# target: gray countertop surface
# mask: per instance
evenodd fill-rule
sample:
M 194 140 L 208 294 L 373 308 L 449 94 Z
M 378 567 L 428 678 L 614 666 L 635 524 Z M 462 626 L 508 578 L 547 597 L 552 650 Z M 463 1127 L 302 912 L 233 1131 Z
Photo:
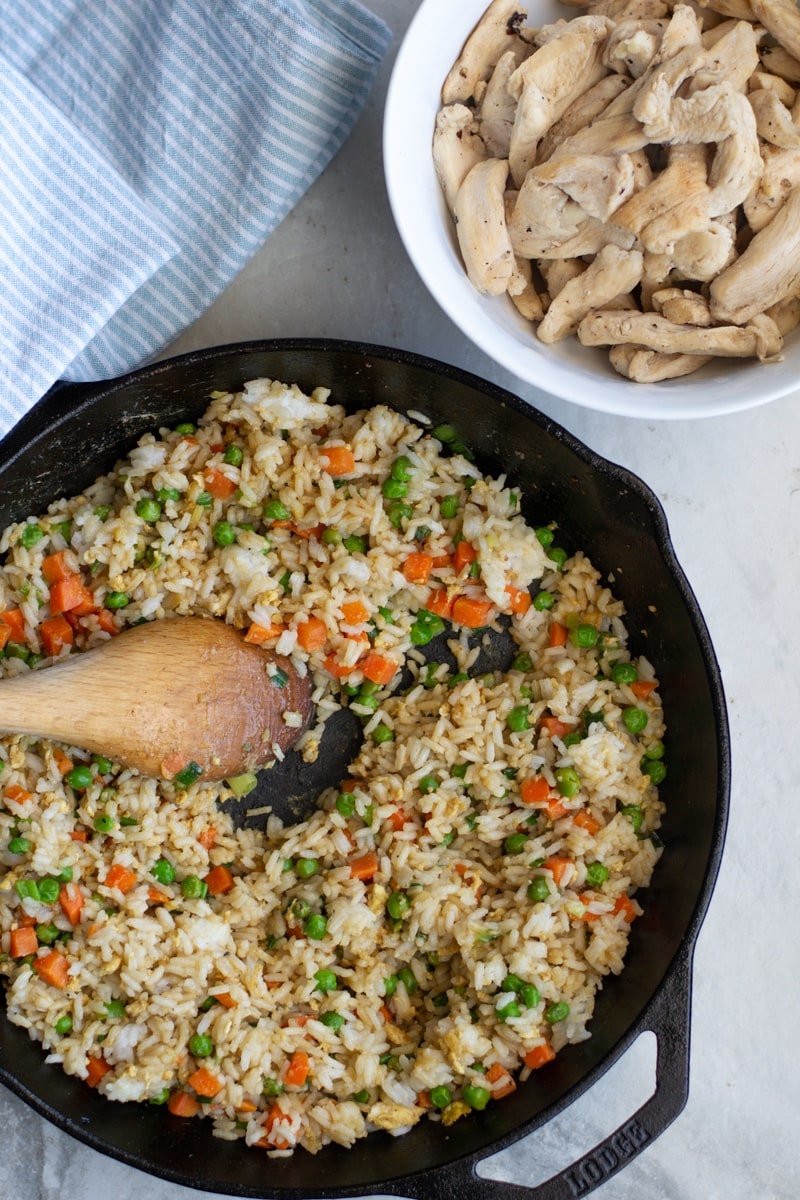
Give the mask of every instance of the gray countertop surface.
M 216 304 L 167 350 L 169 354 L 252 338 L 323 337 L 365 341 L 416 351 L 474 372 L 515 392 L 609 459 L 642 476 L 663 503 L 676 552 L 708 623 L 724 677 L 732 733 L 733 779 L 729 829 L 716 889 L 697 943 L 693 986 L 690 1095 L 685 1109 L 665 1132 L 593 1193 L 599 1200 L 795 1200 L 800 1192 L 800 1162 L 795 1141 L 800 1111 L 800 1055 L 797 1035 L 800 952 L 793 911 L 800 886 L 800 854 L 791 839 L 797 830 L 800 689 L 797 656 L 800 604 L 800 393 L 747 412 L 693 422 L 634 420 L 593 413 L 520 383 L 467 342 L 431 299 L 408 260 L 394 228 L 382 176 L 381 123 L 386 88 L 397 47 L 417 5 L 411 0 L 368 0 L 396 36 L 359 123 L 338 156 Z M 0 1086 L 0 1197 L 138 1200 L 173 1200 L 206 1195 L 145 1175 L 70 1139 Z M 550 1124 L 482 1165 L 483 1174 L 532 1186 L 584 1153 L 634 1112 L 654 1089 L 655 1037 L 646 1033 L 591 1089 Z

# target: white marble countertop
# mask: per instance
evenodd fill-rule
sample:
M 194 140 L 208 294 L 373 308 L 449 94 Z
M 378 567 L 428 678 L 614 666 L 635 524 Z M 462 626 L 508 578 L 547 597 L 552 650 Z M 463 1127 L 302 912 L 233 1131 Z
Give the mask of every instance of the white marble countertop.
M 314 336 L 361 340 L 412 350 L 458 365 L 508 388 L 552 417 L 595 450 L 634 471 L 650 485 L 665 507 L 675 548 L 708 623 L 723 673 L 733 740 L 733 779 L 729 831 L 716 890 L 697 945 L 694 976 L 690 1096 L 685 1110 L 660 1138 L 594 1193 L 598 1200 L 793 1200 L 800 1194 L 800 1159 L 795 1141 L 800 1105 L 800 1040 L 797 1035 L 800 944 L 792 923 L 800 874 L 800 852 L 790 843 L 796 820 L 800 677 L 796 670 L 800 609 L 800 393 L 746 413 L 694 422 L 635 421 L 590 412 L 520 384 L 465 341 L 428 295 L 397 238 L 382 182 L 381 112 L 394 54 L 417 4 L 412 0 L 366 0 L 396 34 L 364 115 L 337 158 L 218 302 L 170 348 L 170 353 L 254 338 Z M 0 1087 L 0 1196 L 37 1200 L 113 1198 L 117 1200 L 178 1200 L 209 1196 L 141 1174 L 74 1142 Z M 565 1114 L 482 1168 L 497 1178 L 533 1184 L 585 1152 L 637 1108 L 652 1090 L 654 1054 L 649 1034 Z

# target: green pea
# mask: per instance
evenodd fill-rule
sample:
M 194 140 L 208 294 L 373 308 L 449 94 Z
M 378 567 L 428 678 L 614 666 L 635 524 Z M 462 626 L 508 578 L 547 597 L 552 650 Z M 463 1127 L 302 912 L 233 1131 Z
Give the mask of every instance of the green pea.
M 162 506 L 160 502 L 154 498 L 145 497 L 138 502 L 135 508 L 136 513 L 140 518 L 148 523 L 154 523 L 162 516 Z
M 334 546 L 342 544 L 343 539 L 340 531 L 333 527 L 328 527 L 322 532 L 321 539 L 323 545 L 330 546 Z
M 517 654 L 512 661 L 511 665 L 511 669 L 523 672 L 530 671 L 533 666 L 532 658 L 529 652 L 524 651 Z
M 215 996 L 208 996 L 199 1006 L 199 1010 L 202 1012 L 210 1011 L 213 1007 L 217 1006 L 219 1002 Z
M 305 935 L 312 940 L 322 940 L 325 936 L 327 932 L 327 921 L 326 917 L 320 914 L 313 914 L 306 918 L 303 927 Z
M 517 993 L 523 987 L 523 981 L 519 976 L 510 973 L 504 979 L 500 989 L 503 992 Z
M 214 541 L 218 546 L 223 547 L 228 546 L 234 543 L 236 539 L 236 532 L 231 522 L 224 520 L 220 520 L 213 526 L 212 535 Z
M 272 500 L 265 503 L 262 510 L 263 516 L 266 520 L 286 520 L 290 519 L 290 513 L 288 508 L 280 500 Z
M 644 815 L 641 806 L 632 804 L 630 805 L 625 805 L 620 808 L 620 812 L 630 821 L 635 831 L 638 831 L 642 824 Z
M 559 1001 L 550 1005 L 545 1009 L 544 1018 L 548 1023 L 553 1024 L 564 1020 L 569 1016 L 570 1010 L 569 1004 L 564 1001 Z
M 378 745 L 389 742 L 395 739 L 394 731 L 383 723 L 379 723 L 372 732 L 373 741 Z
M 435 438 L 446 445 L 448 445 L 457 440 L 458 435 L 454 425 L 443 423 L 436 426 L 432 431 L 431 436 Z
M 36 925 L 36 934 L 40 944 L 51 945 L 57 940 L 62 931 L 52 923 L 45 923 Z
M 644 774 L 648 775 L 651 781 L 654 785 L 658 785 L 665 779 L 667 772 L 666 764 L 659 760 L 646 760 L 642 764 L 641 769 Z
M 546 549 L 551 545 L 554 539 L 554 534 L 553 530 L 547 527 L 537 527 L 534 532 L 542 547 Z
M 226 447 L 223 457 L 223 461 L 227 464 L 236 466 L 240 466 L 244 458 L 243 449 L 234 443 L 230 443 Z
M 208 491 L 204 490 L 197 495 L 195 502 L 198 506 L 205 508 L 211 508 L 214 499 Z
M 410 458 L 405 455 L 400 455 L 393 462 L 390 469 L 390 475 L 392 479 L 403 482 L 407 481 L 413 473 L 415 468 Z
M 299 877 L 304 879 L 309 878 L 318 873 L 319 867 L 319 860 L 315 858 L 298 858 L 295 863 L 295 872 Z
M 58 899 L 60 886 L 57 880 L 51 877 L 46 877 L 39 882 L 39 897 L 41 902 L 45 904 L 54 904 Z
M 448 494 L 441 499 L 440 504 L 440 513 L 443 519 L 453 519 L 457 514 L 460 507 L 460 502 L 458 496 L 454 494 Z
M 93 780 L 93 774 L 90 767 L 86 765 L 80 765 L 73 768 L 66 774 L 65 781 L 72 788 L 78 790 L 84 790 L 89 787 Z
M 337 1012 L 333 1011 L 329 1011 L 320 1015 L 319 1020 L 327 1027 L 337 1032 L 345 1023 L 345 1018 Z
M 418 789 L 424 794 L 428 794 L 437 790 L 439 786 L 439 781 L 433 776 L 427 775 L 418 780 Z
M 119 1019 L 124 1017 L 126 1011 L 124 1002 L 119 999 L 115 999 L 105 1004 L 106 1013 L 108 1018 L 113 1019 Z
M 386 998 L 389 998 L 395 994 L 398 984 L 398 977 L 395 975 L 391 975 L 384 980 L 384 994 Z
M 622 710 L 622 720 L 629 732 L 634 735 L 641 733 L 646 728 L 648 721 L 648 716 L 646 711 L 636 706 L 629 706 Z
M 196 433 L 197 429 L 196 425 L 191 422 L 183 422 L 175 426 L 175 432 L 182 436 L 190 436 Z
M 59 882 L 64 883 L 71 882 L 73 878 L 73 867 L 67 866 L 59 873 L 58 878 Z
M 638 678 L 638 670 L 632 662 L 628 661 L 622 661 L 614 664 L 611 671 L 611 677 L 613 682 L 619 685 L 635 682 Z
M 521 1016 L 521 1010 L 516 1001 L 512 1001 L 497 1010 L 497 1017 L 504 1022 L 517 1017 Z
M 540 994 L 537 987 L 529 983 L 524 983 L 519 990 L 519 997 L 523 1004 L 527 1008 L 534 1008 L 540 1003 Z
M 425 609 L 420 609 L 417 614 L 416 618 L 410 629 L 410 640 L 413 645 L 426 645 L 435 637 L 442 633 L 445 628 L 445 622 L 441 617 Z
M 609 877 L 609 868 L 600 862 L 594 862 L 587 865 L 586 872 L 586 882 L 593 887 L 600 887 Z
M 103 756 L 94 755 L 93 758 L 93 762 L 99 775 L 106 775 L 110 773 L 113 767 L 113 764 L 111 760 Z
M 355 1102 L 362 1105 L 370 1103 L 371 1095 L 369 1091 L 363 1088 L 362 1090 L 351 1095 L 351 1099 Z
M 419 985 L 412 969 L 408 966 L 404 966 L 398 970 L 397 975 L 398 981 L 404 985 L 406 991 L 409 995 L 415 993 L 418 989 Z
M 478 1085 L 469 1084 L 464 1087 L 462 1091 L 463 1100 L 474 1110 L 481 1111 L 485 1109 L 491 1097 L 491 1093 L 489 1089 Z
M 21 855 L 26 853 L 30 850 L 31 846 L 30 840 L 22 836 L 18 836 L 11 839 L 8 844 L 8 849 L 11 854 L 17 855 Z
M 645 749 L 645 757 L 650 760 L 657 760 L 663 758 L 665 750 L 664 743 L 659 739 L 658 739 Z
M 277 1080 L 271 1077 L 262 1077 L 262 1094 L 267 1097 L 276 1097 L 283 1092 L 283 1085 Z
M 386 903 L 386 909 L 390 917 L 396 920 L 401 920 L 405 918 L 411 909 L 411 902 L 406 894 L 402 892 L 392 892 Z
M 54 1026 L 55 1032 L 61 1036 L 65 1036 L 72 1032 L 73 1026 L 73 1019 L 71 1015 L 65 1014 L 57 1020 Z
M 336 797 L 335 806 L 337 810 L 342 816 L 347 817 L 354 815 L 356 806 L 355 798 L 352 793 L 342 792 Z
M 309 916 L 311 910 L 311 906 L 309 902 L 303 899 L 296 899 L 292 905 L 292 913 L 297 917 L 302 920 Z
M 344 548 L 350 553 L 366 553 L 368 547 L 368 543 L 365 537 L 358 535 L 349 535 L 343 539 Z
M 451 775 L 456 778 L 464 779 L 466 775 L 469 763 L 464 763 L 456 764 L 451 769 Z
M 25 525 L 19 539 L 22 546 L 27 549 L 31 548 L 44 537 L 44 531 L 40 525 L 35 523 L 30 523 Z
M 568 767 L 562 767 L 556 769 L 554 773 L 557 789 L 561 795 L 567 798 L 575 796 L 580 790 L 581 786 L 581 782 L 577 772 L 574 768 Z
M 383 483 L 381 489 L 383 496 L 389 499 L 401 499 L 407 494 L 408 486 L 406 482 L 389 477 Z
M 544 589 L 538 592 L 534 597 L 533 602 L 533 606 L 536 611 L 546 611 L 553 607 L 555 599 L 552 593 Z
M 20 643 L 9 642 L 6 647 L 5 653 L 7 657 L 17 659 L 29 664 L 31 657 L 31 652 L 28 647 Z
M 593 648 L 597 643 L 599 634 L 597 629 L 593 626 L 588 624 L 579 624 L 570 630 L 569 637 L 572 644 L 578 648 Z
M 130 602 L 130 597 L 126 592 L 120 591 L 109 591 L 106 596 L 104 602 L 105 607 L 112 611 L 121 609 L 127 606 Z
M 511 709 L 507 718 L 507 722 L 508 728 L 514 732 L 522 732 L 530 727 L 530 705 L 519 705 Z
M 452 1102 L 452 1092 L 446 1085 L 438 1085 L 431 1089 L 429 1093 L 431 1102 L 436 1108 L 443 1109 Z
M 175 880 L 175 869 L 172 863 L 167 859 L 162 857 L 153 864 L 150 872 L 155 879 L 160 883 L 164 885 L 172 884 Z
M 207 895 L 208 889 L 207 884 L 195 874 L 189 874 L 181 882 L 181 891 L 183 896 L 188 899 L 198 899 L 203 898 Z
M 181 500 L 181 493 L 177 488 L 170 487 L 159 488 L 156 492 L 156 499 L 163 504 L 167 502 L 171 502 L 175 503 Z
M 562 570 L 567 559 L 568 555 L 565 549 L 558 547 L 551 547 L 548 552 L 548 558 L 553 561 L 557 569 Z
M 212 1038 L 207 1035 L 201 1034 L 193 1034 L 189 1040 L 188 1047 L 191 1054 L 196 1058 L 203 1058 L 210 1057 L 214 1052 L 214 1044 Z
M 316 990 L 324 994 L 337 989 L 338 984 L 337 977 L 333 971 L 327 968 L 323 968 L 316 972 L 314 978 L 316 982 Z
M 202 774 L 202 769 L 198 763 L 191 761 L 179 772 L 173 778 L 173 782 L 180 787 L 187 788 L 199 779 Z
M 40 900 L 39 887 L 35 880 L 29 879 L 16 880 L 15 889 L 20 899 L 31 899 L 38 902 Z
M 149 1098 L 149 1103 L 154 1106 L 161 1106 L 167 1103 L 170 1097 L 171 1093 L 169 1088 L 165 1087 L 153 1096 Z
M 522 832 L 517 832 L 506 838 L 504 842 L 504 853 L 510 855 L 515 855 L 521 853 L 527 842 L 527 835 Z
M 536 876 L 531 881 L 527 889 L 527 896 L 532 902 L 537 903 L 547 900 L 551 894 L 549 884 L 544 876 Z
M 116 827 L 116 821 L 114 817 L 107 813 L 102 813 L 96 817 L 93 823 L 93 827 L 97 832 L 106 833 L 110 832 Z
M 402 525 L 403 520 L 411 519 L 414 511 L 412 506 L 405 503 L 400 499 L 394 499 L 387 507 L 386 512 L 392 526 L 399 529 Z

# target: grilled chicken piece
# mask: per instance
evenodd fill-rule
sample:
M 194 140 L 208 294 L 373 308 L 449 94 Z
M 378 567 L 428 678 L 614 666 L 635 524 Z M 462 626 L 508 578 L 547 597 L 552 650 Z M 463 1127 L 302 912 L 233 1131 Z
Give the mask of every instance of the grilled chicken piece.
M 796 59 L 800 59 L 800 11 L 793 0 L 750 0 L 755 20 L 761 23 L 781 46 Z
M 768 225 L 794 189 L 800 186 L 800 150 L 784 150 L 765 145 L 762 149 L 763 170 L 757 185 L 744 202 L 744 213 L 751 228 L 756 232 Z
M 773 91 L 787 108 L 791 109 L 797 98 L 797 90 L 789 83 L 780 76 L 761 70 L 756 70 L 748 81 L 747 92 L 752 93 L 761 89 Z
M 591 346 L 633 344 L 661 352 L 724 357 L 757 357 L 763 361 L 777 358 L 782 347 L 782 339 L 775 322 L 760 312 L 748 325 L 733 324 L 702 328 L 696 326 L 675 324 L 655 313 L 614 312 L 603 310 L 593 312 L 584 317 L 578 328 L 578 337 L 583 345 Z
M 677 241 L 686 234 L 704 229 L 709 223 L 706 155 L 703 146 L 672 146 L 667 167 L 657 175 L 649 185 L 626 202 L 614 215 L 614 223 L 634 233 L 644 249 L 659 254 L 671 254 Z
M 514 269 L 514 255 L 506 224 L 504 196 L 508 174 L 507 160 L 488 159 L 473 166 L 462 183 L 457 195 L 454 209 L 457 237 L 469 278 L 478 291 L 485 294 L 499 295 L 505 292 Z
M 532 266 L 529 260 L 515 257 L 513 270 L 507 286 L 508 294 L 517 309 L 524 318 L 532 322 L 540 321 L 544 315 L 544 307 L 542 299 L 534 286 Z
M 511 132 L 509 158 L 512 176 L 517 186 L 521 187 L 528 170 L 534 165 L 539 141 L 551 126 L 562 116 L 573 101 L 607 73 L 602 61 L 603 48 L 611 23 L 604 17 L 580 16 L 569 22 L 519 66 L 509 80 L 508 89 L 517 105 L 514 125 Z
M 765 141 L 782 149 L 795 149 L 800 147 L 800 128 L 794 124 L 790 111 L 773 89 L 760 88 L 749 93 L 748 99 L 755 115 L 758 135 Z
M 485 145 L 488 156 L 507 159 L 509 155 L 510 138 L 515 118 L 516 104 L 508 90 L 508 82 L 517 65 L 517 57 L 513 51 L 507 51 L 500 58 L 489 80 L 479 110 L 480 133 Z
M 550 303 L 555 299 L 566 284 L 580 275 L 587 269 L 587 265 L 582 259 L 575 258 L 571 259 L 541 259 L 536 263 L 546 284 Z
M 596 15 L 604 15 L 615 22 L 629 19 L 646 21 L 659 19 L 668 15 L 670 7 L 662 0 L 591 0 L 587 7 L 587 12 Z
M 715 320 L 744 324 L 758 314 L 800 291 L 800 189 L 794 189 L 772 221 L 754 236 L 745 250 L 734 263 L 714 279 L 710 285 L 711 311 Z
M 441 109 L 436 118 L 433 142 L 433 159 L 436 172 L 450 211 L 454 212 L 458 190 L 472 167 L 487 157 L 483 141 L 479 135 L 477 122 L 472 109 L 462 104 L 453 104 Z
M 766 71 L 779 76 L 791 84 L 800 85 L 800 59 L 796 58 L 781 46 L 771 45 L 760 48 L 760 56 L 762 65 Z
M 628 19 L 617 21 L 608 37 L 603 56 L 603 62 L 611 71 L 621 74 L 627 73 L 634 78 L 639 78 L 650 66 L 658 53 L 663 35 L 668 22 L 664 19 L 645 21 Z
M 551 303 L 537 330 L 537 336 L 543 342 L 550 344 L 562 340 L 575 331 L 583 317 L 595 308 L 605 307 L 619 295 L 629 292 L 639 283 L 642 273 L 642 253 L 637 250 L 623 250 L 611 244 L 601 249 L 586 270 L 565 284 Z
M 465 102 L 474 98 L 479 85 L 487 81 L 501 56 L 508 50 L 512 50 L 521 59 L 531 48 L 521 32 L 528 10 L 516 0 L 493 0 L 466 41 L 459 57 L 451 69 L 442 87 L 442 103 L 447 105 L 457 102 Z
M 686 324 L 700 326 L 711 326 L 712 321 L 707 300 L 695 291 L 672 287 L 657 290 L 652 296 L 653 309 L 675 324 Z
M 750 0 L 697 0 L 700 9 L 708 9 L 725 17 L 754 22 L 756 18 Z
M 541 140 L 537 152 L 538 162 L 544 162 L 550 159 L 558 147 L 568 138 L 591 124 L 608 106 L 618 96 L 630 86 L 631 80 L 627 76 L 619 74 L 611 74 L 605 76 L 593 86 L 585 91 L 569 106 L 560 119 L 553 124 Z
M 578 203 L 585 213 L 605 222 L 633 194 L 636 180 L 634 164 L 629 154 L 610 157 L 595 155 L 560 155 L 534 168 L 530 174 L 541 182 L 557 187 L 569 197 Z
M 610 348 L 609 357 L 611 364 L 619 374 L 636 382 L 651 383 L 684 376 L 694 372 L 712 360 L 711 356 L 680 354 L 667 354 L 633 345 L 620 345 Z
M 728 266 L 736 258 L 736 214 L 727 214 L 709 222 L 707 228 L 687 235 L 677 241 L 671 257 L 672 263 L 671 269 L 676 279 L 682 279 L 706 282 L 712 279 Z

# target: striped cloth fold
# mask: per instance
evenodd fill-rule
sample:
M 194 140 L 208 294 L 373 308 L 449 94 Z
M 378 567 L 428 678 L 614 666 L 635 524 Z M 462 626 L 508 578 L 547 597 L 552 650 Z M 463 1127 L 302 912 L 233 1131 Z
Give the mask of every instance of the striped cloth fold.
M 391 35 L 384 22 L 352 0 L 49 0 L 0 0 L 0 392 L 1 437 L 57 379 L 97 380 L 127 372 L 153 356 L 206 309 L 236 275 L 337 152 L 359 115 Z

